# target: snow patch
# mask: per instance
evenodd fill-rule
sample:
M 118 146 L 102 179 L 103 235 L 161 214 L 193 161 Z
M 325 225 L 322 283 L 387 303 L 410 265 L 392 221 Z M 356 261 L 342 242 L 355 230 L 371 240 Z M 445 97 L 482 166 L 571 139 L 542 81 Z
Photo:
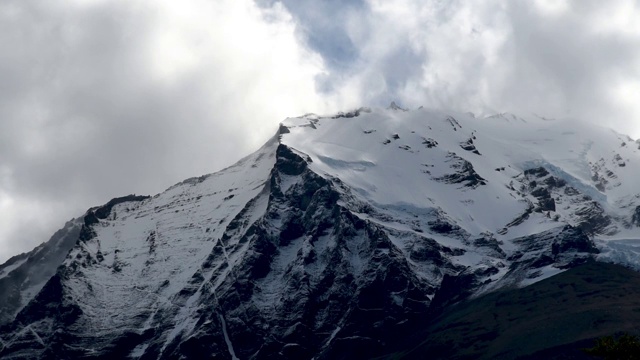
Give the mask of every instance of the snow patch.
M 140 344 L 133 349 L 129 355 L 130 358 L 139 358 L 144 355 L 145 352 L 149 345 L 147 344 Z
M 624 265 L 640 271 L 640 239 L 631 239 L 605 240 L 599 239 L 596 243 L 601 253 L 597 256 L 597 260 Z
M 222 314 L 218 314 L 222 325 L 222 327 L 224 338 L 228 348 L 230 354 L 232 358 L 232 360 L 239 360 L 236 355 L 232 343 L 228 334 L 226 323 L 226 322 L 223 315 Z
M 18 268 L 28 260 L 28 257 L 23 258 L 25 259 L 21 259 L 10 265 L 8 265 L 0 269 L 0 279 L 1 279 L 8 276 L 11 272 Z

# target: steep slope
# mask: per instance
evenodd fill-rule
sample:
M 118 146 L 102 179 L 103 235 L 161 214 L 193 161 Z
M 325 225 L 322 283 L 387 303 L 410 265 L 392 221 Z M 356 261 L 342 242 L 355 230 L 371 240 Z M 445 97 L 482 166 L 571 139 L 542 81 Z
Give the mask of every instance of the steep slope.
M 79 219 L 74 219 L 54 234 L 48 242 L 42 244 L 30 252 L 14 256 L 0 266 L 0 326 L 13 320 L 18 312 L 33 299 L 46 283 L 55 273 L 57 268 L 65 259 L 69 251 L 75 244 L 78 238 L 81 226 Z
M 12 325 L 13 335 L 0 355 L 13 354 L 17 350 L 16 356 L 34 357 L 33 351 L 45 358 L 120 355 L 127 346 L 120 343 L 147 335 L 155 316 L 164 316 L 168 324 L 176 324 L 175 332 L 180 331 L 179 326 L 188 326 L 189 304 L 189 291 L 197 287 L 200 266 L 212 252 L 222 249 L 225 267 L 229 268 L 235 259 L 226 250 L 231 244 L 223 242 L 222 235 L 231 229 L 234 218 L 241 212 L 246 215 L 245 221 L 252 221 L 252 212 L 264 213 L 266 180 L 275 160 L 276 137 L 256 153 L 220 173 L 187 180 L 154 197 L 127 197 L 113 200 L 102 207 L 91 209 L 85 214 L 77 242 L 57 271 L 34 300 L 21 311 Z M 167 337 L 175 336 L 168 332 Z
M 640 320 L 640 273 L 617 265 L 595 262 L 590 262 L 522 289 L 496 292 L 480 298 L 458 304 L 449 309 L 415 339 L 421 339 L 421 344 L 403 353 L 390 356 L 395 359 L 509 359 L 513 358 L 534 359 L 594 359 L 580 350 L 594 346 L 596 338 L 621 332 L 638 333 Z
M 374 111 L 363 109 L 330 117 L 311 115 L 284 120 L 278 134 L 252 155 L 215 174 L 189 179 L 153 197 L 127 196 L 90 210 L 71 226 L 59 251 L 65 255 L 36 296 L 17 288 L 11 296 L 22 299 L 2 314 L 7 319 L 0 328 L 0 356 L 8 358 L 135 358 L 304 359 L 366 358 L 392 351 L 408 335 L 425 327 L 438 312 L 461 300 L 500 289 L 528 285 L 595 258 L 637 263 L 633 239 L 638 239 L 640 197 L 631 182 L 640 172 L 640 154 L 634 142 L 614 133 L 569 122 L 518 118 L 507 114 L 479 120 L 468 114 L 449 114 L 421 109 L 410 112 L 393 109 Z M 24 258 L 17 258 L 0 267 L 0 274 L 14 274 Z

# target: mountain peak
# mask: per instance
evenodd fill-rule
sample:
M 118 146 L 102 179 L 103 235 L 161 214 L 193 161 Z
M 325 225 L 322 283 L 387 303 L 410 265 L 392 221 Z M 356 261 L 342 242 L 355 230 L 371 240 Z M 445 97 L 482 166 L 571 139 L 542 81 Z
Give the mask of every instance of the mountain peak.
M 251 358 L 330 359 L 374 357 L 393 350 L 456 302 L 501 289 L 527 286 L 593 260 L 615 261 L 638 267 L 640 193 L 636 188 L 640 156 L 635 146 L 620 146 L 622 135 L 572 123 L 500 114 L 491 121 L 468 114 L 425 109 L 407 111 L 361 108 L 328 116 L 308 115 L 283 120 L 276 135 L 256 152 L 218 173 L 188 179 L 153 197 L 129 196 L 112 200 L 68 224 L 44 246 L 0 267 L 0 293 L 12 303 L 0 309 L 0 355 L 25 358 L 78 357 L 195 358 L 206 354 L 221 358 Z M 35 273 L 46 274 L 40 282 L 29 281 Z
M 397 105 L 395 101 L 392 101 L 388 109 L 393 110 L 407 111 L 407 110 Z

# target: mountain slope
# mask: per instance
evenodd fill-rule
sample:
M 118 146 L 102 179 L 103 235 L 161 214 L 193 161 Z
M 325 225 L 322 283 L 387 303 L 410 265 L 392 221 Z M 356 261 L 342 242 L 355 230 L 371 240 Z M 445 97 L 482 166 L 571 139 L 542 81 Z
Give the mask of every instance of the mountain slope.
M 597 262 L 590 262 L 522 289 L 496 292 L 486 296 L 456 305 L 449 309 L 417 337 L 422 343 L 403 354 L 395 354 L 394 359 L 485 359 L 508 358 L 549 359 L 593 359 L 580 350 L 592 347 L 596 338 L 621 332 L 637 333 L 640 320 L 640 273 L 616 265 Z
M 63 228 L 56 232 L 48 242 L 42 244 L 30 252 L 13 257 L 0 266 L 0 313 L 0 325 L 12 321 L 17 313 L 35 297 L 45 284 L 55 273 L 56 268 L 62 263 L 69 251 L 76 244 L 81 226 L 79 219 L 74 219 L 66 224 Z
M 635 142 L 615 133 L 570 122 L 500 115 L 479 120 L 468 114 L 450 114 L 422 109 L 409 112 L 395 109 L 371 111 L 363 109 L 330 117 L 311 115 L 284 120 L 277 135 L 251 156 L 215 174 L 189 179 L 153 197 L 127 196 L 92 209 L 68 226 L 63 246 L 39 265 L 21 263 L 28 256 L 34 257 L 39 249 L 0 266 L 0 276 L 13 277 L 43 265 L 51 275 L 36 295 L 13 285 L 10 296 L 22 299 L 0 312 L 0 356 L 8 358 L 196 358 L 204 355 L 221 359 L 367 358 L 394 350 L 408 335 L 424 328 L 436 314 L 461 300 L 496 290 L 529 285 L 595 258 L 638 265 L 633 239 L 638 239 L 640 197 L 633 182 L 640 169 L 640 156 Z M 54 239 L 42 246 L 53 248 Z

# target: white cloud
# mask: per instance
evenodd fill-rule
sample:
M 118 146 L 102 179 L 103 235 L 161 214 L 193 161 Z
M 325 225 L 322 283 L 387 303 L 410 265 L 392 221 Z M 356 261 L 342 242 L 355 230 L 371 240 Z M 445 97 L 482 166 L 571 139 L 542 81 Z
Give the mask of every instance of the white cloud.
M 274 132 L 280 119 L 309 112 L 323 113 L 361 106 L 383 106 L 394 100 L 407 107 L 428 106 L 481 113 L 503 111 L 573 117 L 603 123 L 636 137 L 640 136 L 640 108 L 636 103 L 640 73 L 640 6 L 633 0 L 500 1 L 374 0 L 255 0 L 184 1 L 156 0 L 62 0 L 7 0 L 0 2 L 0 42 L 4 46 L 0 64 L 0 190 L 0 259 L 42 241 L 72 216 L 116 196 L 132 193 L 155 193 L 184 178 L 217 170 L 256 148 Z
M 251 0 L 191 1 L 185 2 L 145 0 L 127 1 L 16 1 L 4 1 L 0 7 L 0 41 L 7 56 L 0 60 L 0 76 L 6 80 L 0 86 L 0 167 L 6 169 L 0 187 L 2 193 L 0 247 L 0 261 L 19 250 L 24 251 L 45 240 L 68 219 L 115 196 L 131 193 L 155 193 L 187 177 L 214 171 L 231 163 L 258 146 L 277 130 L 277 123 L 288 116 L 335 110 L 332 99 L 317 94 L 315 79 L 326 72 L 322 57 L 300 44 L 294 20 L 280 4 L 259 9 Z
M 570 9 L 569 0 L 536 0 L 533 2 L 538 11 L 542 12 L 545 15 L 556 16 L 560 16 L 565 14 Z
M 345 22 L 344 30 L 358 51 L 357 70 L 347 74 L 342 81 L 346 93 L 356 92 L 366 102 L 383 103 L 395 99 L 410 107 L 425 106 L 483 113 L 502 111 L 544 114 L 551 117 L 572 117 L 607 125 L 636 137 L 640 136 L 640 114 L 632 99 L 636 83 L 640 83 L 638 68 L 640 61 L 640 5 L 633 1 L 558 1 L 508 2 L 492 0 L 476 1 L 430 1 L 404 0 L 392 1 L 368 0 L 362 10 Z

